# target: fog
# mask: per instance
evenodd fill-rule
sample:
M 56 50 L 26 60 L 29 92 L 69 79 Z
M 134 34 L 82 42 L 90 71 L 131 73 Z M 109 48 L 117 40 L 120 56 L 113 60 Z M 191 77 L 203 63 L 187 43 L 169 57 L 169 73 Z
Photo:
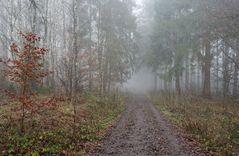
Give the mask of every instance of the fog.
M 122 155 L 202 155 L 206 155 L 205 150 L 211 155 L 239 155 L 239 113 L 239 0 L 0 0 L 0 155 L 89 155 Z M 181 127 L 191 138 L 180 142 L 176 127 Z M 203 150 L 195 154 L 199 148 L 183 148 L 195 143 L 186 144 L 188 140 L 199 143 Z M 178 126 L 169 126 L 171 118 L 174 122 Z
M 140 68 L 140 70 L 139 70 L 135 73 L 134 74 L 131 79 L 127 81 L 124 85 L 125 89 L 133 93 L 139 93 L 144 94 L 149 92 L 150 90 L 151 92 L 153 87 L 154 89 L 154 77 L 152 73 L 149 68 Z
M 76 91 L 80 92 L 96 90 L 103 94 L 115 89 L 114 84 L 123 84 L 129 90 L 137 92 L 146 92 L 150 90 L 162 90 L 180 94 L 189 92 L 206 97 L 229 97 L 238 95 L 238 54 L 237 33 L 238 19 L 234 15 L 237 11 L 237 2 L 226 3 L 228 7 L 224 8 L 225 1 L 204 1 L 188 0 L 184 2 L 160 0 L 134 0 L 130 1 L 74 0 L 65 1 L 47 0 L 40 1 L 36 0 L 1 0 L 0 5 L 2 11 L 0 15 L 0 55 L 3 60 L 17 58 L 11 51 L 10 44 L 15 43 L 20 46 L 22 42 L 20 32 L 37 34 L 41 39 L 38 45 L 50 51 L 43 56 L 44 71 L 53 73 L 42 79 L 43 86 L 52 88 L 65 94 L 72 94 Z M 3 86 L 11 85 L 2 81 Z M 226 17 L 233 17 L 232 20 Z

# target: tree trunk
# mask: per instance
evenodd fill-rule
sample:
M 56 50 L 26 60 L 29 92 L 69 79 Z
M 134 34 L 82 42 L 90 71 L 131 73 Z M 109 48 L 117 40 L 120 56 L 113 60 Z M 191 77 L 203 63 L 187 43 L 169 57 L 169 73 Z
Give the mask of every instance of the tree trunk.
M 181 95 L 181 91 L 180 82 L 180 75 L 177 71 L 176 73 L 176 87 L 177 95 Z
M 197 91 L 196 90 L 197 95 L 200 95 L 201 93 L 202 87 L 203 83 L 202 85 L 203 81 L 202 83 L 202 78 L 205 78 L 202 76 L 201 69 L 201 63 L 199 59 L 197 61 L 197 67 L 196 65 L 197 71 L 196 70 L 197 74 L 196 76 L 195 74 L 195 76 L 197 80 L 195 83 L 195 86 L 193 87 L 195 87 Z
M 32 3 L 33 9 L 33 13 L 32 26 L 32 32 L 35 33 L 36 33 L 36 27 L 37 13 L 37 6 L 35 0 L 30 0 L 31 5 Z
M 234 77 L 233 88 L 233 97 L 237 98 L 238 96 L 238 75 L 239 69 L 237 65 L 235 65 Z
M 194 90 L 195 84 L 194 86 L 195 82 L 195 73 L 194 64 L 193 66 L 194 61 L 192 60 L 191 59 L 190 72 L 190 90 L 191 94 L 194 94 L 195 92 L 195 88 Z
M 210 100 L 211 96 L 211 63 L 212 59 L 211 50 L 211 45 L 209 39 L 206 39 L 205 42 L 205 56 L 203 58 L 203 64 L 204 62 L 203 69 L 204 79 L 203 83 L 204 81 L 203 90 L 203 95 L 205 98 L 209 98 Z
M 190 68 L 189 70 L 190 66 L 190 58 L 188 57 L 186 57 L 185 70 L 185 90 L 187 94 L 189 90 L 189 74 L 190 70 L 189 72 Z
M 157 88 L 158 85 L 158 80 L 157 82 L 158 77 L 156 72 L 154 75 L 154 91 L 156 94 L 158 87 Z
M 101 96 L 103 96 L 103 81 L 104 83 L 103 76 L 103 50 L 102 46 L 103 44 L 103 40 L 101 30 L 102 25 L 101 16 L 102 16 L 101 5 L 100 1 L 97 2 L 98 15 L 97 24 L 98 22 L 97 27 L 97 50 L 98 60 L 98 64 L 99 80 L 99 86 L 98 88 L 100 97 Z
M 74 68 L 73 73 L 74 73 L 73 76 L 74 93 L 72 94 L 76 94 L 78 87 L 78 71 L 77 73 L 78 69 L 77 65 L 78 57 L 78 47 L 77 43 L 78 43 L 77 33 L 78 35 L 77 30 L 77 23 L 78 25 L 77 16 L 77 12 L 76 14 L 77 8 L 77 1 L 75 0 L 73 0 L 73 7 L 72 5 L 73 13 L 73 33 L 72 31 L 73 35 L 73 58 L 74 56 L 73 63 L 73 70 Z
M 219 41 L 217 41 L 217 50 L 216 48 L 217 52 L 216 66 L 216 94 L 219 95 L 219 54 L 220 56 L 219 47 Z
M 229 62 L 228 58 L 229 54 L 229 47 L 225 45 L 224 44 L 224 48 L 223 63 L 223 97 L 226 98 L 228 97 L 229 87 L 230 78 L 229 71 Z
M 91 46 L 92 38 L 92 0 L 89 0 L 90 2 L 89 6 L 90 5 L 89 13 L 90 12 L 89 28 L 89 30 L 90 28 L 89 33 L 90 38 L 89 43 L 90 41 L 89 46 L 90 59 L 89 62 L 89 91 L 92 91 L 93 83 L 93 71 L 92 67 L 93 69 L 92 65 L 93 67 L 93 62 L 92 57 L 93 59 L 92 48 L 92 44 Z

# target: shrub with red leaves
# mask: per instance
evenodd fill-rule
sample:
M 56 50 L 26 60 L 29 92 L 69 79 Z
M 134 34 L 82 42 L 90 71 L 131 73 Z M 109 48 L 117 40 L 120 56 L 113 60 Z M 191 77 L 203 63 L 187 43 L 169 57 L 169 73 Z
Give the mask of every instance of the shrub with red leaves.
M 5 90 L 5 93 L 12 99 L 20 104 L 21 112 L 21 122 L 20 124 L 21 130 L 24 134 L 24 120 L 26 112 L 36 112 L 37 108 L 37 103 L 32 99 L 37 94 L 33 92 L 32 85 L 32 81 L 40 83 L 40 79 L 47 76 L 49 74 L 46 72 L 44 72 L 43 67 L 42 58 L 48 51 L 47 49 L 38 47 L 37 48 L 36 43 L 40 41 L 40 37 L 35 34 L 31 33 L 23 34 L 25 33 L 19 33 L 23 39 L 23 46 L 21 49 L 15 42 L 10 46 L 11 52 L 15 56 L 15 59 L 0 60 L 0 63 L 4 64 L 5 68 L 1 70 L 9 81 L 16 85 L 19 89 L 19 93 L 17 94 L 10 92 L 12 91 Z M 52 101 L 51 100 L 47 102 L 42 102 L 46 105 L 51 105 Z

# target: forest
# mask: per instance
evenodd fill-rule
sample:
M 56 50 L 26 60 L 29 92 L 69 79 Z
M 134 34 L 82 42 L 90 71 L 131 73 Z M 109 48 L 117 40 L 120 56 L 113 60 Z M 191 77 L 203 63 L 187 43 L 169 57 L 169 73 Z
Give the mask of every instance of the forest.
M 187 156 L 233 156 L 239 155 L 239 92 L 239 0 L 234 0 L 0 0 L 0 150 L 0 156 L 16 155 L 23 156 L 80 155 L 99 156 L 103 155 L 130 156 L 138 155 L 147 156 Z

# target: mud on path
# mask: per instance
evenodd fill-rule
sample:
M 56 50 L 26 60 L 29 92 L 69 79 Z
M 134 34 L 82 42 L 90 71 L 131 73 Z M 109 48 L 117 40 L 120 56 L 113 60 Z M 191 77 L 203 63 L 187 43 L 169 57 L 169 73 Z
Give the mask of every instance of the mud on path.
M 134 96 L 127 106 L 127 110 L 120 120 L 115 128 L 114 127 L 109 136 L 103 141 L 102 145 L 95 150 L 91 155 L 96 156 L 106 156 L 110 155 L 115 156 L 160 156 L 172 156 L 205 155 L 199 152 L 199 150 L 186 142 L 180 135 L 173 126 L 169 124 L 167 120 L 163 117 L 149 101 L 145 96 Z

